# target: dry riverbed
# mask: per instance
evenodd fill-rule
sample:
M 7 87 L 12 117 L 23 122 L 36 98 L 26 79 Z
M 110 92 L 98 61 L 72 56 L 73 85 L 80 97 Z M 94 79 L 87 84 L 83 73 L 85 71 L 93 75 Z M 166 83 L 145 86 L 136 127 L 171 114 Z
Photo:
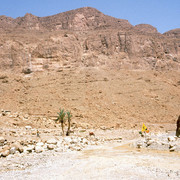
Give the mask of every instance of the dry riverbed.
M 180 179 L 180 158 L 179 147 L 180 139 L 173 136 L 174 132 L 164 133 L 152 133 L 147 137 L 141 137 L 137 135 L 138 131 L 118 130 L 111 131 L 107 129 L 106 131 L 97 131 L 98 141 L 94 138 L 94 142 L 100 142 L 96 144 L 91 143 L 93 140 L 87 140 L 89 144 L 79 151 L 80 150 L 71 150 L 71 148 L 63 149 L 56 149 L 44 151 L 40 153 L 19 153 L 12 155 L 0 159 L 0 165 L 1 169 L 0 174 L 0 179 L 6 180 L 7 179 L 57 179 L 131 179 L 173 179 Z M 170 146 L 163 146 L 164 143 L 171 144 L 176 144 L 174 151 L 170 151 Z M 68 138 L 69 146 L 74 143 L 75 137 Z M 103 132 L 106 132 L 106 138 L 102 139 Z M 114 139 L 111 137 L 114 133 Z M 151 143 L 148 145 L 149 140 Z M 82 138 L 84 138 L 82 132 Z M 154 148 L 155 145 L 158 148 Z

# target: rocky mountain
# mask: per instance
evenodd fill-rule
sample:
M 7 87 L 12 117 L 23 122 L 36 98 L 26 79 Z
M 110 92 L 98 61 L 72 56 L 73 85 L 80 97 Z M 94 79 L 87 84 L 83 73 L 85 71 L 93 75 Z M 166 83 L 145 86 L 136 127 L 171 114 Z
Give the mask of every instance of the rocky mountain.
M 155 27 L 145 24 L 141 24 L 134 26 L 130 24 L 127 20 L 119 19 L 105 15 L 96 9 L 90 7 L 86 7 L 50 16 L 44 17 L 38 17 L 28 13 L 23 17 L 19 17 L 15 19 L 4 16 L 0 16 L 0 69 L 5 70 L 13 70 L 13 71 L 29 73 L 33 71 L 53 70 L 58 71 L 65 68 L 88 67 L 103 67 L 123 69 L 139 69 L 143 70 L 148 69 L 154 69 L 167 70 L 171 69 L 180 71 L 180 42 L 179 29 L 173 30 L 163 34 L 160 34 Z
M 164 35 L 171 37 L 178 38 L 180 38 L 180 28 L 176 28 L 178 29 L 174 29 L 164 33 Z
M 83 8 L 82 8 L 62 13 L 57 14 L 52 16 L 42 17 L 38 17 L 28 13 L 23 17 L 19 17 L 15 19 L 4 16 L 0 16 L 0 27 L 2 30 L 6 30 L 13 31 L 18 29 L 19 30 L 40 30 L 44 31 L 65 30 L 71 30 L 76 31 L 87 30 L 104 29 L 113 28 L 127 30 L 128 30 L 134 27 L 126 20 L 120 19 L 119 19 L 108 16 L 93 8 L 87 7 Z

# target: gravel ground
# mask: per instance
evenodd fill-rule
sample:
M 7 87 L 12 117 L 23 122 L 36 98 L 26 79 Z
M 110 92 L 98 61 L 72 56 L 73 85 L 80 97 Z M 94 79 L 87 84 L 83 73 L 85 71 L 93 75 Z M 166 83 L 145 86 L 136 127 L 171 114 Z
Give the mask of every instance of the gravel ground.
M 0 172 L 0 179 L 4 180 L 13 179 L 29 179 L 46 180 L 55 179 L 70 179 L 74 180 L 78 179 L 109 179 L 153 179 L 164 179 L 162 180 L 169 179 L 180 179 L 180 153 L 142 149 L 138 150 L 130 147 L 126 144 L 120 144 L 116 143 L 112 144 L 107 143 L 107 144 L 96 146 L 92 146 L 80 152 L 58 152 L 52 151 L 46 152 L 39 154 L 31 154 L 24 156 L 25 155 L 10 156 L 6 159 L 1 159 L 0 162 L 1 171 Z M 7 165 L 9 165 L 9 169 L 7 172 Z M 6 169 L 2 170 L 4 166 Z

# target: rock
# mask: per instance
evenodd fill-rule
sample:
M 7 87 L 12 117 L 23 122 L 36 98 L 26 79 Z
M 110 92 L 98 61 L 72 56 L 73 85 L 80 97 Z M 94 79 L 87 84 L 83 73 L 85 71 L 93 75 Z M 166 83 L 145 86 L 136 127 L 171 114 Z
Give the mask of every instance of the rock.
M 136 144 L 137 149 L 138 148 L 142 148 L 143 146 L 143 142 L 142 141 L 138 141 Z
M 150 146 L 153 142 L 154 144 L 154 140 L 149 140 L 146 142 L 147 146 Z
M 45 34 L 56 29 L 62 30 L 61 29 L 67 30 L 71 29 L 71 35 L 65 35 L 61 40 L 66 43 L 68 48 L 66 54 L 64 51 L 64 45 L 62 48 L 58 43 L 60 35 L 56 36 L 54 35 L 48 39 L 42 38 L 42 43 L 38 45 L 38 36 L 34 42 L 37 47 L 34 47 L 32 56 L 33 70 L 38 71 L 44 69 L 48 70 L 52 69 L 56 70 L 61 69 L 57 60 L 65 54 L 71 59 L 75 59 L 79 58 L 83 59 L 82 66 L 95 66 L 103 65 L 107 58 L 111 59 L 114 61 L 108 61 L 107 66 L 115 67 L 116 66 L 126 69 L 131 67 L 135 69 L 137 68 L 148 69 L 146 68 L 155 69 L 154 64 L 156 63 L 157 67 L 175 66 L 174 69 L 178 70 L 179 66 L 179 57 L 178 50 L 174 53 L 174 49 L 179 48 L 178 44 L 179 40 L 175 44 L 173 37 L 167 38 L 163 35 L 161 38 L 162 42 L 159 42 L 159 36 L 157 39 L 157 29 L 148 25 L 137 25 L 134 27 L 125 20 L 120 20 L 104 15 L 100 12 L 87 8 L 82 10 L 82 12 L 74 10 L 61 15 L 41 18 L 33 17 L 23 18 L 18 18 L 18 21 L 11 20 L 6 17 L 1 17 L 3 24 L 0 30 L 13 31 L 15 27 L 17 29 L 22 28 L 22 23 L 24 30 L 30 35 L 21 40 L 19 38 L 19 43 L 23 43 L 23 41 L 27 41 L 31 34 L 28 30 L 33 29 L 38 25 L 41 31 Z M 10 53 L 8 47 L 14 45 L 14 51 L 18 54 L 25 51 L 27 47 L 19 48 L 16 37 L 8 46 L 5 45 L 1 47 L 1 52 L 6 53 Z M 24 62 L 21 59 L 21 55 L 16 55 L 15 60 L 20 68 L 26 75 L 32 72 L 31 68 L 25 66 Z M 8 57 L 2 56 L 0 62 L 0 67 L 5 68 L 11 68 L 13 67 Z M 178 56 L 177 62 L 166 62 L 165 57 L 169 54 L 173 54 L 172 58 Z M 47 52 L 47 48 L 46 41 L 53 44 L 54 49 Z M 75 54 L 70 50 L 76 45 L 80 52 Z M 76 30 L 86 30 L 87 34 L 77 35 Z M 102 27 L 107 30 L 103 31 L 103 37 L 101 31 L 95 32 L 89 30 L 101 29 Z M 120 28 L 123 32 L 130 31 L 131 37 L 129 39 L 129 34 L 117 32 Z M 5 42 L 8 37 L 8 33 L 2 38 L 1 42 Z M 53 62 L 54 63 L 47 63 L 45 59 L 51 57 Z M 42 57 L 42 63 L 39 67 L 37 58 Z M 134 56 L 140 57 L 141 61 L 138 61 L 138 66 Z M 78 67 L 79 61 L 72 63 L 74 67 Z M 80 51 L 87 51 L 87 55 L 81 54 Z M 119 57 L 117 62 L 113 60 L 115 57 Z M 80 39 L 86 39 L 87 35 L 89 37 L 85 42 Z M 63 69 L 69 65 L 65 64 L 64 63 Z M 132 55 L 133 59 L 129 59 L 129 55 Z M 31 27 L 28 23 L 32 20 Z M 116 32 L 112 31 L 111 29 L 116 29 Z M 77 117 L 84 117 L 77 114 Z M 76 43 L 79 39 L 81 43 Z M 109 79 L 104 78 L 104 82 Z M 149 65 L 146 66 L 147 60 Z M 138 33 L 142 31 L 146 33 Z M 148 36 L 144 35 L 148 32 Z M 96 42 L 92 40 L 96 38 Z M 156 55 L 152 53 L 156 51 Z M 96 56 L 96 60 L 94 60 L 94 56 Z M 64 57 L 66 61 L 68 57 Z M 88 17 L 93 17 L 93 20 Z M 79 19 L 81 22 L 79 25 Z M 156 44 L 153 47 L 152 44 Z M 128 62 L 124 62 L 125 59 Z M 134 46 L 137 48 L 132 48 Z M 30 48 L 30 46 L 26 45 Z
M 177 145 L 174 143 L 170 143 L 169 146 L 169 148 L 171 148 Z
M 100 127 L 101 130 L 105 130 L 108 129 L 104 126 L 100 126 Z
M 37 131 L 35 130 L 30 133 L 33 135 L 37 135 Z
M 66 144 L 63 146 L 63 150 L 66 150 L 70 148 L 71 146 L 72 148 L 72 145 L 70 146 Z
M 59 147 L 55 149 L 55 152 L 63 152 L 63 148 L 61 147 Z
M 6 140 L 4 137 L 0 137 L 0 146 L 3 146 Z
M 176 150 L 176 146 L 173 146 L 169 148 L 169 151 L 172 152 Z
M 118 137 L 118 140 L 122 140 L 123 138 L 122 137 Z
M 57 147 L 53 144 L 48 144 L 47 147 L 48 150 L 52 150 L 56 148 Z
M 63 142 L 63 140 L 61 139 L 57 142 L 57 146 L 60 147 L 62 146 Z
M 71 137 L 65 137 L 64 140 L 64 142 L 68 144 L 72 143 L 72 141 L 73 141 Z
M 2 157 L 6 157 L 10 154 L 9 150 L 6 150 L 2 152 L 1 155 Z
M 16 152 L 16 148 L 14 147 L 12 147 L 9 151 L 10 154 L 15 154 Z
M 2 112 L 2 116 L 6 116 L 11 114 L 9 113 L 12 111 L 5 110 Z M 6 84 L 8 81 L 5 81 Z
M 122 141 L 123 140 L 118 140 L 115 142 L 121 143 Z
M 25 150 L 30 153 L 35 149 L 34 145 L 29 145 Z
M 36 146 L 35 148 L 35 152 L 38 153 L 40 153 L 44 151 L 44 148 L 41 146 Z
M 4 147 L 3 145 L 3 150 L 9 150 L 10 148 L 10 146 L 6 145 Z
M 44 143 L 43 142 L 39 142 L 35 145 L 38 146 L 43 147 L 44 145 Z
M 16 142 L 10 145 L 11 148 L 17 148 L 15 149 L 21 153 L 23 152 L 23 146 L 18 142 Z
M 169 136 L 168 139 L 169 142 L 173 142 L 176 141 L 176 138 L 172 136 Z
M 79 140 L 77 141 L 83 143 L 83 137 L 78 137 L 77 139 Z
M 89 132 L 89 136 L 95 136 L 94 132 Z
M 76 138 L 75 138 L 74 139 L 73 138 L 71 142 L 72 144 L 76 144 L 80 141 Z
M 30 126 L 25 126 L 26 130 L 31 130 L 33 128 Z
M 86 132 L 86 129 L 82 129 L 78 131 L 81 133 Z
M 77 145 L 71 146 L 73 145 L 70 146 L 67 148 L 73 151 L 81 151 L 83 149 L 79 146 L 75 146 Z
M 74 147 L 74 150 L 77 151 L 81 151 L 83 149 L 80 147 Z
M 4 137 L 0 137 L 0 143 L 4 143 L 5 142 L 5 138 Z
M 84 138 L 82 142 L 83 144 L 88 145 L 89 144 L 87 139 Z
M 49 140 L 48 139 L 47 144 L 52 144 L 56 145 L 57 144 L 57 140 L 53 138 Z
M 27 114 L 25 114 L 24 117 L 26 119 L 28 119 L 29 115 Z
M 91 144 L 92 145 L 96 145 L 96 142 L 92 141 Z

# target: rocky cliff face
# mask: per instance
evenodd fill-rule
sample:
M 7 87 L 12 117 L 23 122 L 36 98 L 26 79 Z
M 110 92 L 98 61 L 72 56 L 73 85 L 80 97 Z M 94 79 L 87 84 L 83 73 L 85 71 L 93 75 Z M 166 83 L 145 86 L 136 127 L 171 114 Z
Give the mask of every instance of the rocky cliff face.
M 53 70 L 61 70 L 64 68 L 68 68 L 92 66 L 93 67 L 97 66 L 122 69 L 167 69 L 180 70 L 180 41 L 179 30 L 173 30 L 163 34 L 158 33 L 157 29 L 150 25 L 142 24 L 133 26 L 126 20 L 118 19 L 105 15 L 96 9 L 87 7 L 74 10 L 47 17 L 37 17 L 31 14 L 27 14 L 23 17 L 20 17 L 15 19 L 3 16 L 0 16 L 0 69 L 6 70 L 9 69 L 27 73 L 34 71 Z
M 126 20 L 120 19 L 119 19 L 108 16 L 93 8 L 87 7 L 83 8 L 82 8 L 58 14 L 52 16 L 42 17 L 38 17 L 28 13 L 23 17 L 19 17 L 15 19 L 4 16 L 0 16 L 0 26 L 1 30 L 6 30 L 10 31 L 19 30 L 23 31 L 24 30 L 39 30 L 44 31 L 65 30 L 71 30 L 76 31 L 89 30 L 102 29 L 106 29 L 117 28 L 123 30 L 128 30 L 134 27 Z

